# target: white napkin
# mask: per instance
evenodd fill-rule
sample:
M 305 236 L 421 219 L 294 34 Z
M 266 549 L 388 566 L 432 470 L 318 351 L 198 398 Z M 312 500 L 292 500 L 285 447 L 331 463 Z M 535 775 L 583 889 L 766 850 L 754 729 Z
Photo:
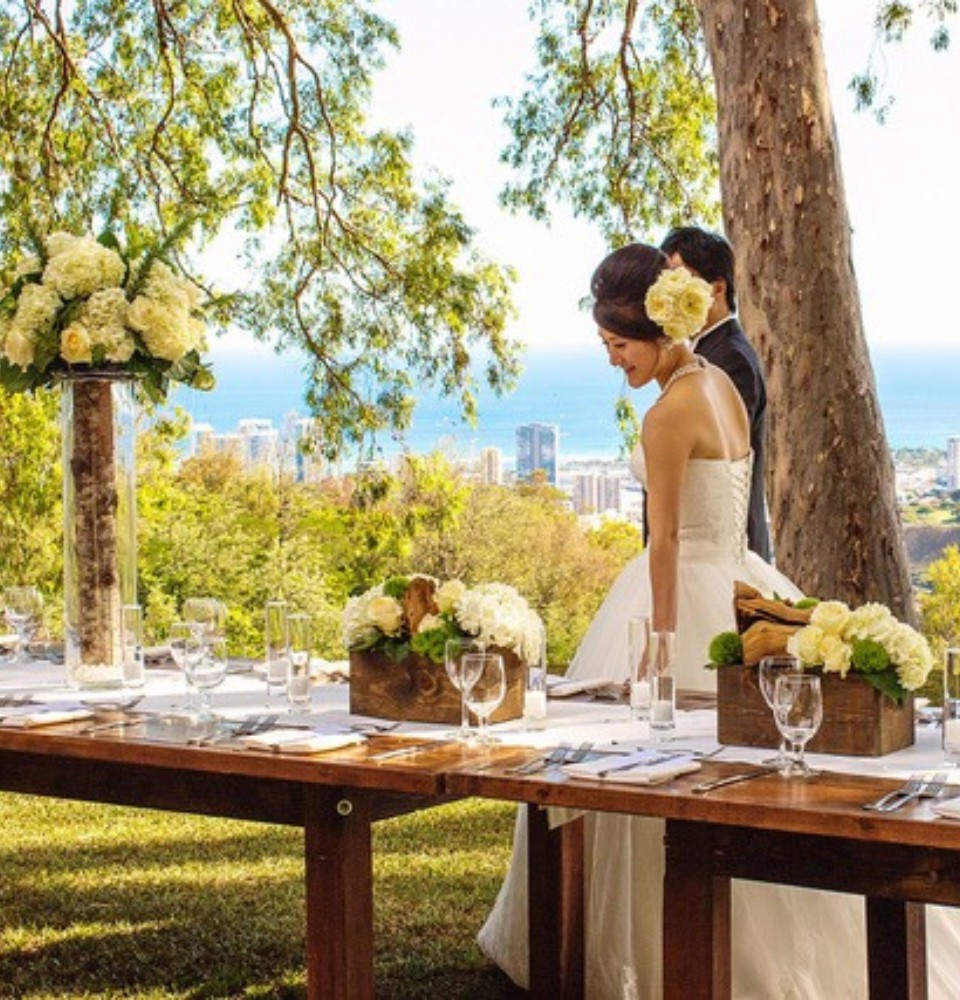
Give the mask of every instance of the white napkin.
M 278 728 L 262 733 L 240 738 L 239 742 L 250 749 L 267 750 L 290 754 L 318 754 L 362 743 L 366 740 L 362 734 L 350 732 L 346 733 L 286 728 Z
M 14 728 L 31 728 L 90 718 L 94 714 L 91 708 L 71 702 L 56 703 L 52 702 L 42 706 L 34 705 L 0 709 L 0 714 L 4 715 L 0 722 L 1 726 Z
M 607 678 L 579 679 L 570 679 L 548 676 L 547 681 L 547 692 L 549 698 L 563 698 L 590 691 L 601 689 L 611 686 L 614 682 Z
M 934 803 L 931 807 L 933 812 L 942 818 L 956 821 L 960 821 L 960 797 L 956 797 Z
M 702 765 L 689 754 L 648 749 L 626 754 L 607 755 L 596 759 L 564 766 L 563 771 L 572 777 L 596 779 L 607 781 L 646 785 L 651 785 L 663 783 L 683 774 L 699 770 Z

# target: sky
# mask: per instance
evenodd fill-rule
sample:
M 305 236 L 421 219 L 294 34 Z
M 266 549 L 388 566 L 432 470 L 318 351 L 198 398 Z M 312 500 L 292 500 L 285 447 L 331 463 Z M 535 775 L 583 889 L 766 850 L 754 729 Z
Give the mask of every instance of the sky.
M 521 93 L 524 73 L 533 69 L 532 43 L 535 33 L 523 0 L 378 0 L 376 10 L 398 27 L 402 45 L 379 78 L 371 117 L 373 124 L 411 128 L 416 137 L 414 159 L 420 171 L 434 171 L 452 180 L 451 197 L 478 232 L 478 245 L 485 255 L 517 267 L 520 279 L 514 295 L 520 313 L 509 332 L 532 347 L 577 348 L 594 334 L 577 306 L 593 269 L 608 249 L 594 227 L 559 208 L 552 226 L 508 214 L 497 205 L 497 195 L 509 175 L 497 158 L 509 139 L 500 110 L 492 107 L 494 97 Z M 879 65 L 886 68 L 885 84 L 896 101 L 884 126 L 869 113 L 856 113 L 846 84 L 865 66 L 873 48 L 872 16 L 877 0 L 820 0 L 819 8 L 853 236 L 854 255 L 868 343 L 876 347 L 956 346 L 960 340 L 960 322 L 952 299 L 960 224 L 960 188 L 957 183 L 960 147 L 960 17 L 953 20 L 958 43 L 946 53 L 933 53 L 926 24 L 919 24 L 904 43 L 888 47 Z

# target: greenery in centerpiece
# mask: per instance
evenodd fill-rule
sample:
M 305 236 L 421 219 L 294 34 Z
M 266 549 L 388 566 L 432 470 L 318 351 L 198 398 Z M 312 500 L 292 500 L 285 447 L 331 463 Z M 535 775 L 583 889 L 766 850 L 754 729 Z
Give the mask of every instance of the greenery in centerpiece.
M 438 664 L 444 661 L 447 640 L 475 641 L 514 651 L 525 662 L 536 662 L 540 655 L 543 627 L 540 617 L 514 587 L 500 583 L 483 583 L 471 588 L 459 580 L 439 581 L 430 576 L 418 575 L 392 577 L 348 601 L 343 614 L 344 644 L 350 652 L 380 651 L 397 663 L 413 652 L 425 656 Z
M 0 384 L 10 392 L 29 391 L 90 369 L 127 374 L 137 379 L 150 399 L 160 403 L 166 396 L 170 382 L 180 382 L 196 389 L 211 389 L 215 383 L 211 370 L 200 360 L 206 345 L 200 288 L 179 274 L 168 258 L 178 237 L 176 233 L 167 239 L 131 241 L 125 250 L 111 230 L 96 237 L 59 231 L 34 240 L 33 253 L 21 256 L 4 276 L 0 301 Z

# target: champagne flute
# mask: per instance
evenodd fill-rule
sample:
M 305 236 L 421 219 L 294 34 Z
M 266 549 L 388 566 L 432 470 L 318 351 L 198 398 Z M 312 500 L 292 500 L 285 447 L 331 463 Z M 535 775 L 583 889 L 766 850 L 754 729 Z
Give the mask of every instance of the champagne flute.
M 463 675 L 465 679 L 475 676 L 473 683 L 464 688 L 467 706 L 479 719 L 477 742 L 484 745 L 498 741 L 490 735 L 488 728 L 489 719 L 503 701 L 506 691 L 506 682 L 503 659 L 500 654 L 486 652 L 478 653 L 468 652 L 463 655 Z
M 7 661 L 9 665 L 20 666 L 28 662 L 27 645 L 35 633 L 43 609 L 43 599 L 38 587 L 31 586 L 12 586 L 5 588 L 3 599 L 6 618 L 17 635 L 17 648 L 12 658 Z
M 312 619 L 308 614 L 299 613 L 287 615 L 288 643 L 286 687 L 290 713 L 309 705 L 311 698 L 310 675 L 310 663 L 312 648 Z
M 819 730 L 823 716 L 823 703 L 820 677 L 812 674 L 783 672 L 777 677 L 773 696 L 775 719 L 782 736 L 790 744 L 784 765 L 780 769 L 780 774 L 786 777 L 810 777 L 817 773 L 805 762 L 804 751 L 806 744 Z
M 759 688 L 763 697 L 771 711 L 775 711 L 774 695 L 777 678 L 784 673 L 799 673 L 803 670 L 797 658 L 788 654 L 782 654 L 762 657 L 759 662 L 758 669 Z M 787 758 L 787 748 L 786 741 L 782 738 L 779 745 L 776 757 L 763 762 L 772 765 L 780 769 L 785 766 Z
M 471 640 L 462 638 L 454 638 L 445 642 L 445 667 L 449 678 L 455 689 L 460 693 L 461 709 L 461 726 L 454 738 L 461 742 L 470 743 L 473 737 L 469 720 L 467 701 L 467 691 L 476 681 L 479 671 L 479 663 L 471 660 L 471 670 L 465 668 L 465 653 L 483 653 L 483 646 Z

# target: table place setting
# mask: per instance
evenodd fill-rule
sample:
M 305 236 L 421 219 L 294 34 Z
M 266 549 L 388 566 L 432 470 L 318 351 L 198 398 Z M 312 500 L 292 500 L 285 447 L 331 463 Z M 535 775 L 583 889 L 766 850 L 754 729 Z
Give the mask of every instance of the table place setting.
M 692 753 L 684 751 L 665 751 L 661 749 L 643 749 L 631 753 L 606 755 L 595 759 L 562 764 L 563 772 L 573 778 L 595 779 L 641 785 L 658 785 L 668 782 L 681 775 L 697 771 L 701 768 L 701 764 Z
M 39 705 L 31 700 L 0 709 L 0 726 L 7 728 L 35 728 L 85 720 L 94 717 L 94 709 L 77 701 L 51 701 Z

